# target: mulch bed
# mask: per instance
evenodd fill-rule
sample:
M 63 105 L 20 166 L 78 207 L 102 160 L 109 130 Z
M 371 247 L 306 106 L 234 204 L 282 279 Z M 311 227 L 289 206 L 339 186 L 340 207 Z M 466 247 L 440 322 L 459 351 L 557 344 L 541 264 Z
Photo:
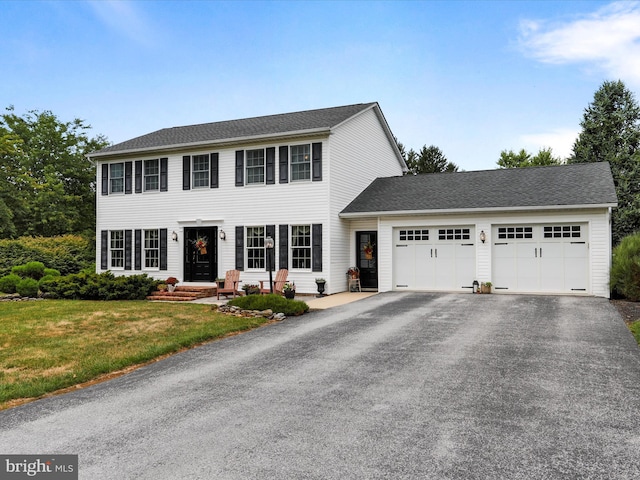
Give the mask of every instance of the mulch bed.
M 616 307 L 616 308 L 625 322 L 628 324 L 633 323 L 640 320 L 640 302 L 633 302 L 626 300 L 622 300 L 616 299 L 614 300 L 610 300 L 611 304 Z

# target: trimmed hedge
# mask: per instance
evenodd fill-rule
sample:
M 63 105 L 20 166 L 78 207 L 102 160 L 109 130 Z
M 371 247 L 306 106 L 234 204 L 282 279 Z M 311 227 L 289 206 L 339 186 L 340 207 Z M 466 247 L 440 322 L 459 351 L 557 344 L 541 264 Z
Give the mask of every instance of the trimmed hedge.
M 22 280 L 20 276 L 14 274 L 10 274 L 2 277 L 0 277 L 0 292 L 7 294 L 12 294 L 16 293 L 16 287 L 18 283 Z
M 27 263 L 23 265 L 14 266 L 11 271 L 12 274 L 18 275 L 22 278 L 29 278 L 33 279 L 38 280 L 44 276 L 45 269 L 45 265 L 41 262 L 36 261 L 32 261 Z
M 34 298 L 38 296 L 39 285 L 37 280 L 33 278 L 22 278 L 16 286 L 16 291 L 20 296 L 25 297 L 29 297 Z
M 229 301 L 227 305 L 236 306 L 248 310 L 265 310 L 270 309 L 275 313 L 282 313 L 287 316 L 299 315 L 308 311 L 309 307 L 306 302 L 288 299 L 282 296 L 274 294 L 266 295 L 250 295 L 239 297 Z
M 21 237 L 17 239 L 0 239 L 0 276 L 9 274 L 14 266 L 25 264 L 35 261 L 40 262 L 51 268 L 58 270 L 63 275 L 77 273 L 86 268 L 93 268 L 95 264 L 95 239 L 76 235 L 65 235 L 54 237 Z
M 128 276 L 114 276 L 110 271 L 99 274 L 91 271 L 84 271 L 80 273 L 57 277 L 50 276 L 41 282 L 41 289 L 54 298 L 67 299 L 106 300 L 139 300 L 144 299 L 154 290 L 160 282 L 144 274 Z

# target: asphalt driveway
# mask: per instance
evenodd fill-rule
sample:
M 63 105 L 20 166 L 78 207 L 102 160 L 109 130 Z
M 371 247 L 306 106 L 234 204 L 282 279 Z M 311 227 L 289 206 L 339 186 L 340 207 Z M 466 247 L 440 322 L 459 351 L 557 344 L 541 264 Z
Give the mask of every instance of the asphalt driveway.
M 603 298 L 449 294 L 386 293 L 337 308 L 315 312 L 197 348 L 138 370 L 126 376 L 79 391 L 0 412 L 0 454 L 78 454 L 80 479 L 329 479 L 406 478 L 461 479 L 640 478 L 640 351 L 615 309 Z

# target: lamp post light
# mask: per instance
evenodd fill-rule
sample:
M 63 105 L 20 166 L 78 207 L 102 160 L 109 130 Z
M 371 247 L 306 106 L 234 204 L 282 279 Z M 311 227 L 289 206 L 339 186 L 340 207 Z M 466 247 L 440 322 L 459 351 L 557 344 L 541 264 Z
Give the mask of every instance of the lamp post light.
M 265 238 L 265 245 L 267 256 L 267 268 L 269 272 L 270 293 L 273 293 L 272 269 L 271 254 L 274 247 L 274 240 L 269 236 Z

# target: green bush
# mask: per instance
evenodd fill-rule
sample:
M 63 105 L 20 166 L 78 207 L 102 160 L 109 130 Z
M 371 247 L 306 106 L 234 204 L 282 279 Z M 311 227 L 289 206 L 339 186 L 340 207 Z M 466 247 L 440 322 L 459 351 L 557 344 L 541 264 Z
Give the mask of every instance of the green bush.
M 0 278 L 0 292 L 7 294 L 11 294 L 16 293 L 16 288 L 17 284 L 21 281 L 21 277 L 15 274 L 11 274 L 1 277 Z
M 22 278 L 16 286 L 16 292 L 20 295 L 24 297 L 37 297 L 38 293 L 39 286 L 38 281 L 32 278 Z
M 64 299 L 109 300 L 136 300 L 145 299 L 156 287 L 159 282 L 145 274 L 115 277 L 110 271 L 99 274 L 89 271 L 83 271 L 77 274 L 48 278 L 44 285 L 44 290 L 53 297 Z
M 614 248 L 613 253 L 612 265 L 610 273 L 610 286 L 612 293 L 616 293 L 623 296 L 632 301 L 640 301 L 640 234 L 635 234 L 626 237 Z
M 58 270 L 51 268 L 45 268 L 44 271 L 44 276 L 61 276 L 61 272 Z
M 18 275 L 23 278 L 30 278 L 38 280 L 44 276 L 45 267 L 43 263 L 37 261 L 33 261 L 25 264 L 13 267 L 11 271 L 14 274 Z
M 236 306 L 243 309 L 252 310 L 265 310 L 270 309 L 275 313 L 282 313 L 288 316 L 303 314 L 309 310 L 308 305 L 302 301 L 287 299 L 279 295 L 273 294 L 267 295 L 249 295 L 242 297 L 238 297 L 228 302 L 229 305 Z

